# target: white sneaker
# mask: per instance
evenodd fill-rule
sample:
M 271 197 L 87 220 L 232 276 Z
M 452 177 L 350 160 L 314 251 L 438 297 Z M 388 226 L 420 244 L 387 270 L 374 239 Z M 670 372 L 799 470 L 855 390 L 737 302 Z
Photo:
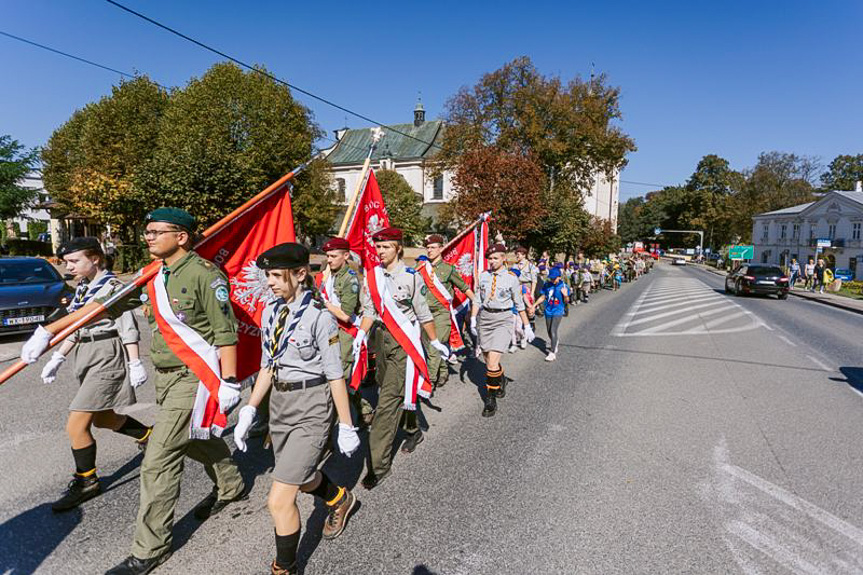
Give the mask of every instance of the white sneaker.
M 528 344 L 526 338 L 523 338 L 520 344 L 521 349 L 526 349 Z
M 545 358 L 545 361 L 551 362 L 556 360 L 556 355 L 554 352 L 550 352 Z
M 515 353 L 518 349 L 518 347 L 514 344 L 512 344 L 509 348 L 508 352 L 511 353 Z

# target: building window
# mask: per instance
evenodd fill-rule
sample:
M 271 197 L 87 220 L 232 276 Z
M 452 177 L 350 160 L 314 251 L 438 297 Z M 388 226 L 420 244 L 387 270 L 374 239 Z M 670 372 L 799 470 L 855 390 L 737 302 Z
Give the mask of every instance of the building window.
M 800 236 L 800 225 L 795 223 L 792 229 L 793 239 L 797 240 Z
M 860 240 L 861 238 L 861 224 L 860 222 L 856 222 L 852 224 L 852 239 L 855 240 Z
M 787 238 L 787 224 L 781 224 L 780 231 L 780 239 L 784 239 L 783 240 Z
M 836 224 L 828 224 L 828 238 L 833 239 L 835 238 L 836 230 Z
M 439 175 L 434 178 L 433 183 L 433 191 L 432 200 L 443 200 L 443 175 Z
M 337 188 L 336 193 L 337 197 L 337 201 L 343 203 L 346 201 L 346 183 L 344 178 L 337 178 L 336 180 Z
M 762 229 L 762 240 L 766 241 L 768 240 L 769 232 L 769 224 L 763 224 Z
M 810 224 L 809 231 L 809 238 L 810 240 L 815 239 L 816 235 L 816 224 Z
M 849 259 L 849 268 L 852 276 L 856 281 L 857 273 L 856 275 L 857 265 L 857 257 L 852 257 L 850 258 Z

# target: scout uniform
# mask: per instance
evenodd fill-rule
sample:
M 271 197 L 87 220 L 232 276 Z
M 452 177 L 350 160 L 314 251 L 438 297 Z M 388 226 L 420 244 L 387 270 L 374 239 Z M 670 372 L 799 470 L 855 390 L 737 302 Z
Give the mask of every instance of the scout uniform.
M 525 305 L 519 279 L 514 273 L 501 266 L 497 271 L 484 270 L 480 275 L 478 285 L 477 304 L 479 308 L 477 324 L 480 350 L 484 353 L 493 352 L 505 353 L 511 340 L 512 311 L 521 312 L 525 310 Z M 496 399 L 505 397 L 506 380 L 503 369 L 486 372 L 486 407 L 483 414 L 487 416 L 493 414 L 496 407 Z M 503 245 L 497 244 L 488 249 L 487 256 L 493 253 L 505 253 L 506 249 Z
M 226 503 L 244 497 L 244 483 L 225 441 L 220 438 L 190 439 L 190 425 L 199 379 L 168 346 L 158 329 L 154 315 L 151 310 L 147 315 L 152 334 L 151 359 L 156 371 L 156 402 L 160 407 L 140 472 L 140 503 L 131 557 L 108 574 L 139 573 L 128 565 L 133 558 L 144 560 L 156 558 L 167 559 L 171 546 L 174 511 L 179 495 L 185 456 L 200 462 L 215 485 L 213 492 L 196 509 L 195 516 L 202 520 L 224 507 Z M 209 344 L 215 346 L 231 346 L 237 343 L 237 323 L 231 307 L 226 276 L 214 265 L 191 251 L 169 267 L 163 263 L 162 277 L 172 308 L 178 319 L 193 329 Z M 171 223 L 192 231 L 195 225 L 194 218 L 184 211 L 173 208 L 160 208 L 148 214 L 146 221 Z M 114 316 L 148 303 L 150 296 L 146 287 L 110 308 L 108 313 Z
M 70 351 L 74 372 L 79 388 L 68 410 L 74 412 L 103 412 L 127 407 L 137 402 L 133 386 L 126 383 L 127 369 L 124 345 L 137 344 L 141 338 L 133 312 L 125 312 L 116 319 L 105 318 L 74 333 L 66 341 L 75 345 Z M 99 494 L 101 489 L 96 471 L 96 443 L 86 447 L 72 450 L 77 470 L 63 497 L 51 505 L 54 512 L 66 511 Z M 68 308 L 69 312 L 77 310 L 96 298 L 108 298 L 124 286 L 110 270 L 100 270 L 92 280 L 82 279 L 78 285 L 73 299 Z M 96 237 L 74 238 L 62 246 L 56 255 L 60 258 L 81 250 L 103 252 Z M 151 429 L 129 416 L 115 432 L 135 438 L 143 449 Z M 43 380 L 51 383 L 57 368 L 66 358 L 56 351 L 51 362 L 57 362 L 55 369 L 43 371 Z
M 327 281 L 327 292 L 334 296 L 342 311 L 352 318 L 360 312 L 360 284 L 356 273 L 346 262 L 338 271 L 330 275 Z M 353 357 L 352 346 L 354 338 L 344 329 L 340 329 L 338 333 L 343 374 L 346 382 L 350 382 L 353 370 Z M 368 422 L 374 414 L 371 404 L 363 398 L 360 389 L 354 390 L 349 387 L 351 401 L 358 414 L 364 422 Z M 322 252 L 333 250 L 350 250 L 350 243 L 344 238 L 333 238 L 323 245 Z
M 363 480 L 365 487 L 374 486 L 389 474 L 391 465 L 391 450 L 402 412 L 408 355 L 383 323 L 379 322 L 375 344 L 377 352 L 377 382 L 379 386 L 379 399 L 369 438 L 371 463 L 369 475 Z M 382 273 L 398 308 L 409 321 L 423 324 L 434 321 L 426 297 L 428 291 L 420 275 L 399 260 L 394 270 Z M 368 291 L 364 290 L 362 296 L 363 317 L 379 320 L 373 301 Z M 401 231 L 388 228 L 375 234 L 374 241 L 401 241 Z M 415 433 L 420 430 L 413 421 L 406 425 L 408 433 Z
M 449 345 L 449 340 L 452 327 L 452 321 L 450 311 L 444 307 L 427 286 L 427 303 L 432 314 L 438 341 L 445 346 Z M 432 264 L 435 274 L 440 281 L 453 296 L 455 287 L 464 293 L 470 289 L 455 267 L 439 258 L 437 262 Z M 429 357 L 428 366 L 431 383 L 437 387 L 444 386 L 449 375 L 447 364 L 442 358 L 438 351 L 429 345 L 427 351 Z M 443 238 L 436 233 L 427 238 L 426 243 L 438 243 L 443 244 Z

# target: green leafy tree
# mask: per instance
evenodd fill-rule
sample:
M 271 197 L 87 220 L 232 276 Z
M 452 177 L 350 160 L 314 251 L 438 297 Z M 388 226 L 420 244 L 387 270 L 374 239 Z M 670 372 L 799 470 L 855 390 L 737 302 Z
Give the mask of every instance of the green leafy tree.
M 223 63 L 215 65 L 200 78 L 192 79 L 186 87 L 173 93 L 162 120 L 154 155 L 136 181 L 136 188 L 143 192 L 142 201 L 147 209 L 168 205 L 182 207 L 196 215 L 202 225 L 209 225 L 295 167 L 311 159 L 313 143 L 322 133 L 312 120 L 309 110 L 294 100 L 288 88 L 255 71 L 245 72 L 233 64 Z M 298 208 L 305 211 L 316 203 L 306 194 L 316 194 L 331 199 L 332 193 L 325 177 L 311 172 L 298 182 L 296 191 Z M 320 227 L 313 223 L 305 232 L 315 231 Z
M 410 243 L 420 243 L 431 227 L 430 219 L 422 216 L 422 195 L 415 192 L 405 178 L 394 170 L 380 170 L 375 172 L 375 176 L 379 185 L 387 210 L 391 225 L 401 229 Z
M 298 176 L 292 192 L 292 209 L 296 234 L 299 241 L 333 233 L 334 220 L 339 212 L 339 207 L 335 202 L 335 193 L 332 189 L 332 181 L 328 165 L 324 160 L 315 159 Z
M 0 140 L 0 220 L 7 220 L 7 235 L 11 228 L 11 219 L 20 215 L 21 211 L 28 207 L 36 196 L 36 190 L 20 186 L 22 179 L 36 167 L 38 160 L 38 150 L 28 150 L 16 140 L 12 139 L 10 135 L 1 135 Z
M 822 189 L 829 191 L 833 190 L 848 191 L 855 190 L 857 182 L 863 181 L 863 154 L 854 155 L 839 155 L 829 164 L 827 169 L 821 176 Z

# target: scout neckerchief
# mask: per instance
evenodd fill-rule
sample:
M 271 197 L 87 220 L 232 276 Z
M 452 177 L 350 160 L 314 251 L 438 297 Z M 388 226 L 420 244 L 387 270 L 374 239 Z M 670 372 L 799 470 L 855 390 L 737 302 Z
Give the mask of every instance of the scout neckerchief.
M 293 314 L 290 323 L 287 322 L 289 307 L 282 299 L 277 300 L 265 331 L 266 344 L 264 348 L 266 356 L 268 369 L 272 372 L 274 380 L 277 380 L 277 363 L 287 350 L 288 344 L 302 317 L 312 300 L 312 291 L 305 291 L 303 298 Z
M 156 273 L 147 285 L 153 316 L 159 331 L 168 347 L 199 379 L 190 426 L 190 439 L 207 439 L 220 436 L 227 425 L 227 415 L 219 412 L 218 391 L 221 382 L 219 353 L 217 348 L 208 342 L 197 332 L 178 318 L 171 306 L 171 302 L 166 289 L 167 269 L 163 262 L 161 273 Z
M 365 340 L 360 347 L 353 355 L 352 371 L 350 381 L 346 382 L 353 390 L 357 390 L 368 372 L 368 352 Z M 328 280 L 324 282 L 320 273 L 316 278 L 316 284 L 324 301 L 333 305 L 338 306 L 342 305 L 335 289 L 334 284 L 335 277 L 339 272 L 329 274 Z M 355 339 L 358 333 L 359 322 L 359 318 L 355 318 L 353 323 L 346 322 L 337 319 L 338 327 Z
M 464 345 L 459 326 L 452 303 L 452 296 L 438 277 L 431 262 L 427 261 L 417 267 L 424 281 L 426 286 L 435 298 L 449 313 L 451 320 L 451 325 L 449 342 L 453 352 L 462 349 Z
M 67 312 L 71 313 L 79 309 L 91 301 L 99 290 L 111 280 L 116 277 L 112 271 L 105 271 L 101 278 L 93 284 L 87 280 L 81 280 L 76 288 L 75 294 L 73 300 L 67 308 Z
M 415 410 L 417 396 L 430 397 L 432 391 L 428 375 L 428 369 L 421 340 L 419 323 L 408 319 L 398 307 L 388 285 L 383 266 L 379 265 L 369 269 L 365 275 L 366 288 L 376 311 L 387 329 L 406 353 L 409 359 L 405 372 L 405 397 L 403 407 L 408 410 Z

